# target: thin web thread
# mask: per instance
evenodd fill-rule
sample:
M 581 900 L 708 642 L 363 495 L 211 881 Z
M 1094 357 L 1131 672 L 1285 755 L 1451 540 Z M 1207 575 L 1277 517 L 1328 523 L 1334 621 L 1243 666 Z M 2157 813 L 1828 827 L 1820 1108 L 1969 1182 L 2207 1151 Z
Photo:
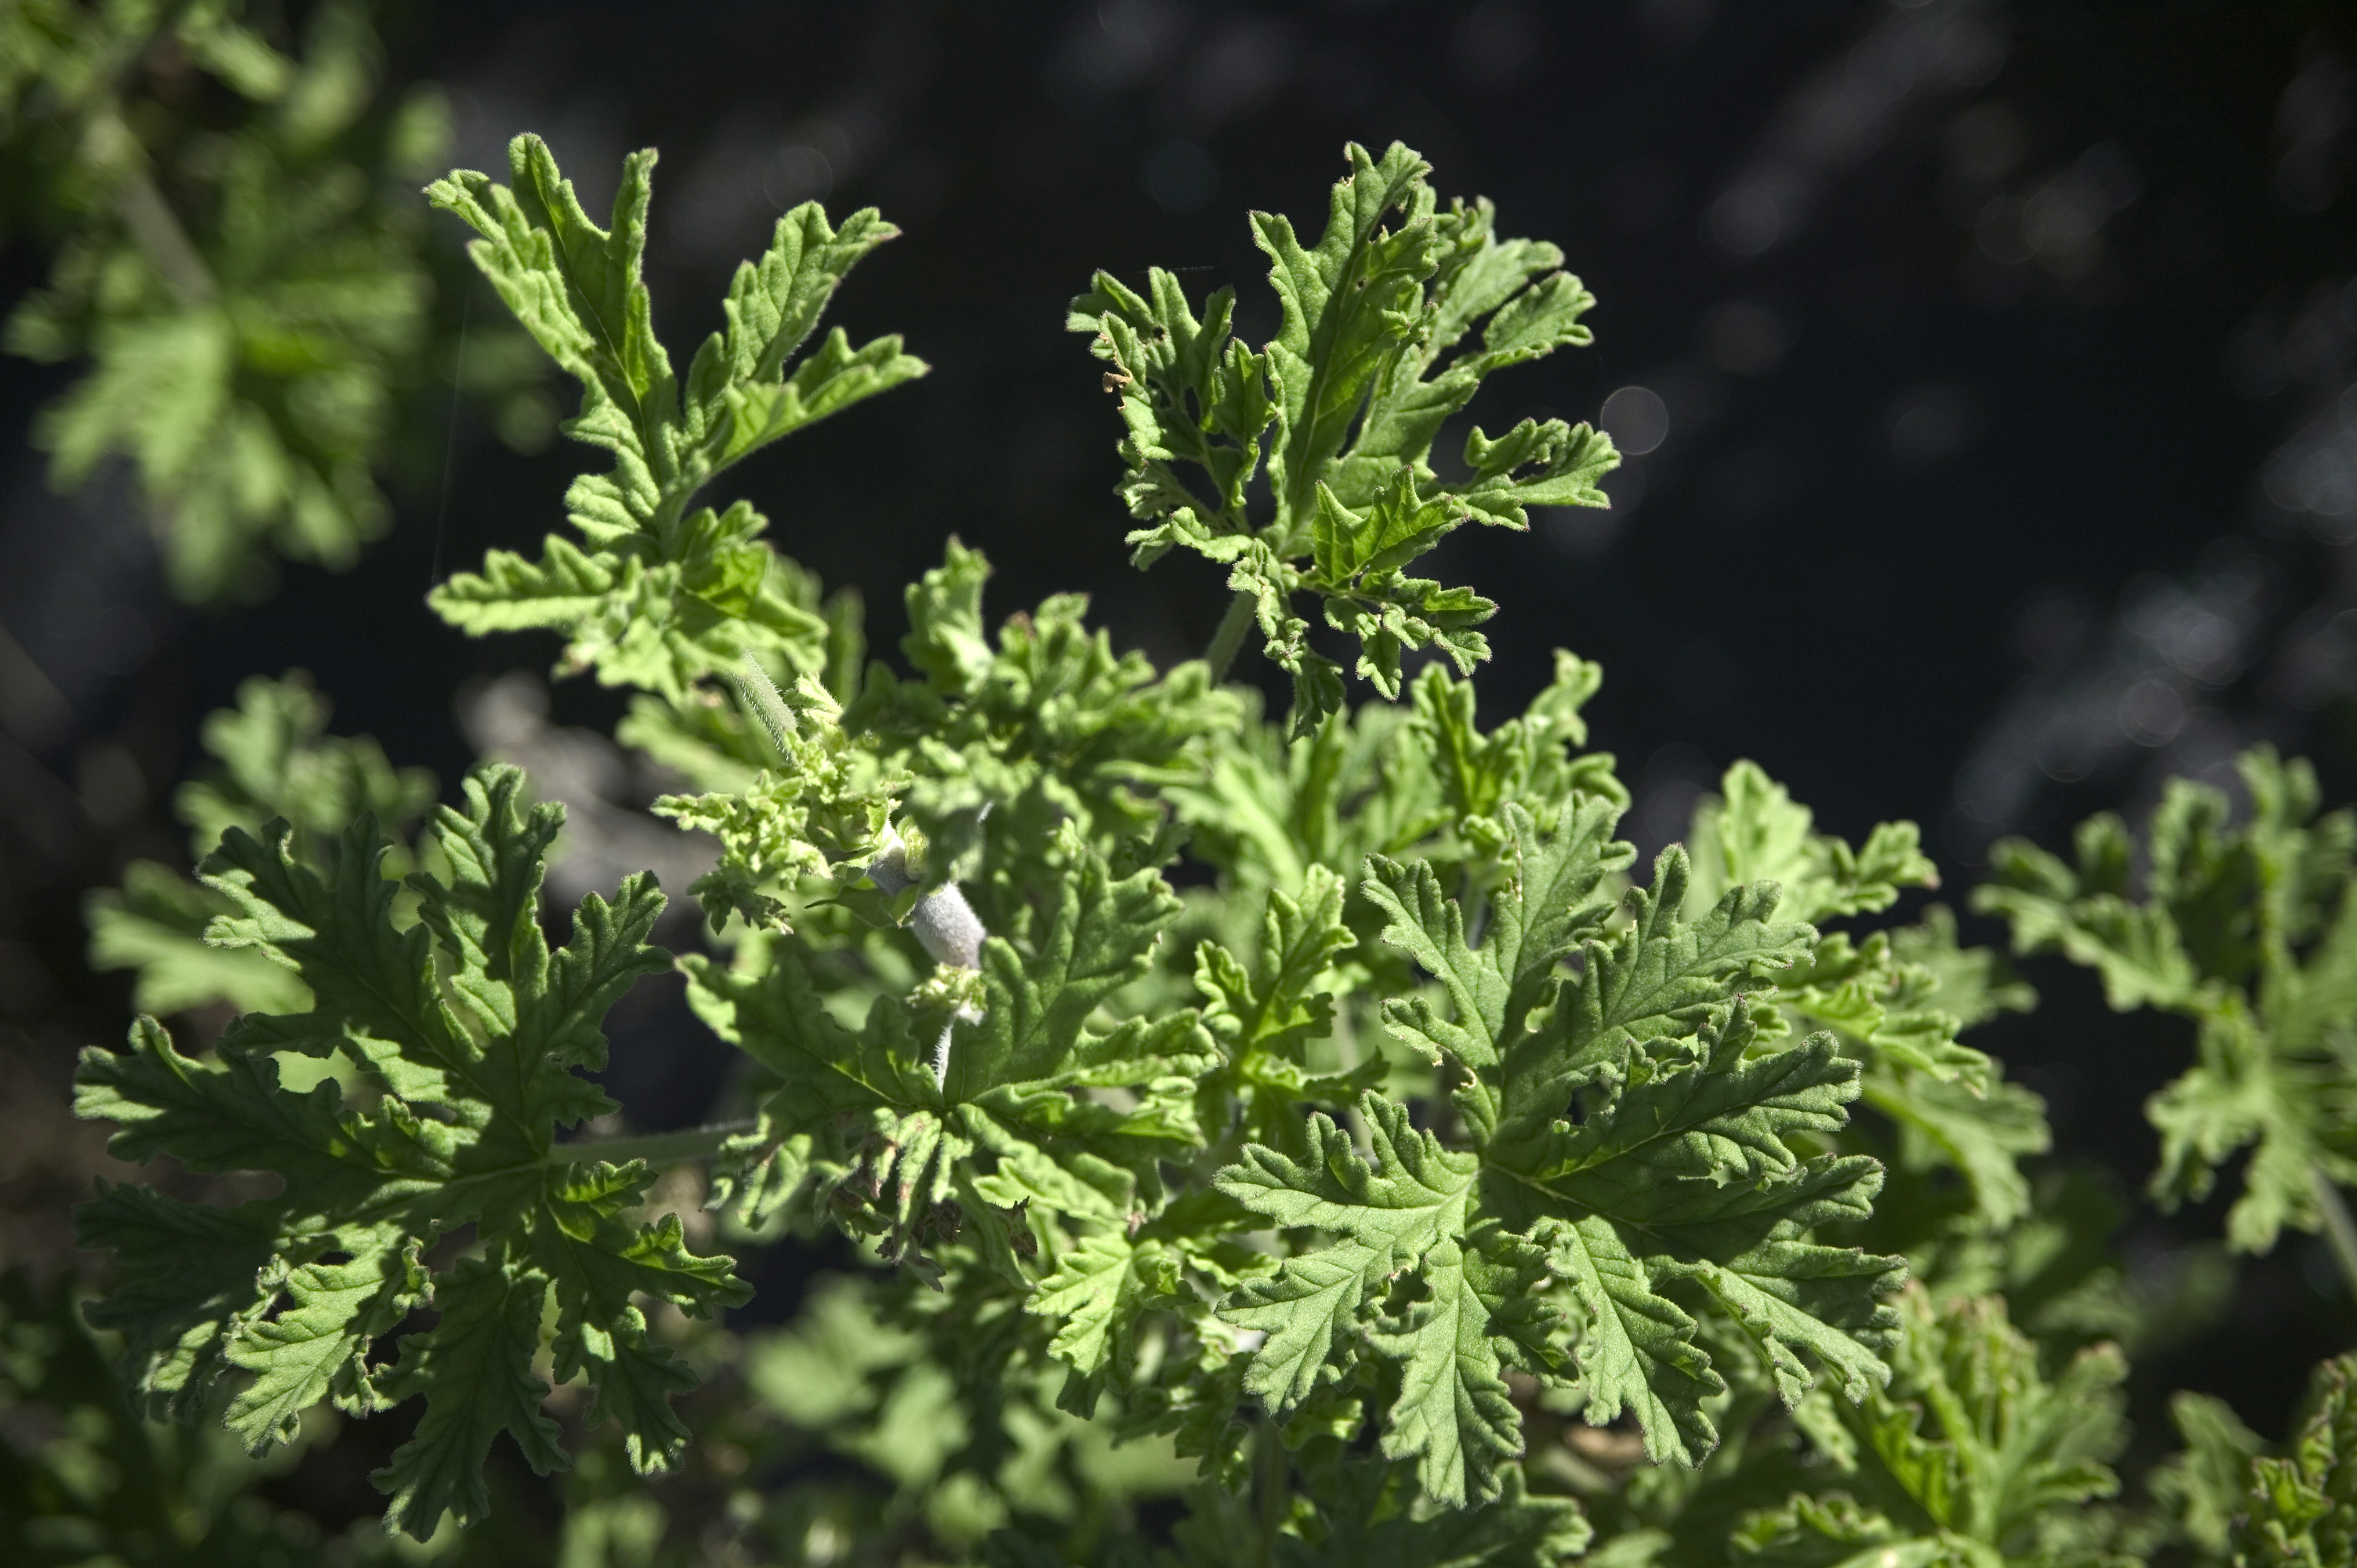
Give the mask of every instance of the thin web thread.
M 461 402 L 463 360 L 470 323 L 472 291 L 469 286 L 462 295 L 461 328 L 454 359 L 452 389 L 446 434 L 446 450 L 433 551 L 429 570 L 429 593 L 440 580 Z

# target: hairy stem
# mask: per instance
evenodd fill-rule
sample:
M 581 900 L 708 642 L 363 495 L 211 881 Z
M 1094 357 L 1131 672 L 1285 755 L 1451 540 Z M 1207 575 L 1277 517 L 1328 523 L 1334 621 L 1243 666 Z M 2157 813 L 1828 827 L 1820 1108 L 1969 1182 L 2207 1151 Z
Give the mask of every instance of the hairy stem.
M 1254 596 L 1240 590 L 1234 595 L 1206 650 L 1205 658 L 1214 682 L 1222 680 L 1235 659 L 1254 621 L 1256 601 Z
M 759 721 L 780 753 L 786 751 L 788 736 L 795 730 L 795 722 L 780 692 L 758 660 L 748 652 L 742 656 L 740 667 L 732 678 L 748 710 Z
M 2326 1234 L 2335 1253 L 2352 1299 L 2357 1299 L 2357 1225 L 2331 1177 L 2320 1166 L 2314 1168 L 2313 1176 Z
M 618 1165 L 637 1158 L 660 1166 L 714 1156 L 728 1139 L 751 1130 L 758 1124 L 751 1118 L 656 1133 L 559 1144 L 551 1150 L 546 1163 L 587 1164 L 601 1161 Z

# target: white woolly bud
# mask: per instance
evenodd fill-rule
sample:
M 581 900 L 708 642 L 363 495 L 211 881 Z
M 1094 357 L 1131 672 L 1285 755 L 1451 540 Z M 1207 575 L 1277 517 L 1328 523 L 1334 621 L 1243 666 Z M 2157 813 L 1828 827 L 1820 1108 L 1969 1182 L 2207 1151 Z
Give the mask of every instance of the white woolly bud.
M 980 949 L 987 931 L 954 882 L 944 884 L 925 896 L 911 913 L 908 924 L 926 951 L 937 963 L 969 970 L 979 969 Z M 887 896 L 899 894 L 917 880 L 909 870 L 906 845 L 895 831 L 886 829 L 880 853 L 866 867 L 867 875 Z M 937 1083 L 945 1082 L 952 1031 L 946 1027 L 937 1044 L 933 1066 Z M 960 1010 L 958 1017 L 971 1021 L 982 1017 L 980 1011 L 970 1006 Z

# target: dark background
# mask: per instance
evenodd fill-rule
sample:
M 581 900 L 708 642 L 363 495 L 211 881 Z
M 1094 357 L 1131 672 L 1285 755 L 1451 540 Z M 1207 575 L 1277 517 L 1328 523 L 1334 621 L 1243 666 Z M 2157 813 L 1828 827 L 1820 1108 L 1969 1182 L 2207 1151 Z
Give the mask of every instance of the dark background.
M 795 200 L 877 206 L 906 232 L 856 272 L 834 311 L 855 338 L 899 330 L 933 374 L 759 458 L 730 483 L 767 512 L 780 550 L 867 596 L 873 645 L 888 652 L 903 624 L 898 592 L 956 532 L 995 562 L 994 618 L 1055 591 L 1085 588 L 1117 642 L 1169 661 L 1201 649 L 1227 597 L 1212 568 L 1176 557 L 1145 576 L 1125 565 L 1111 401 L 1063 310 L 1094 269 L 1182 268 L 1192 294 L 1233 283 L 1249 338 L 1275 319 L 1243 211 L 1282 209 L 1314 230 L 1346 140 L 1416 146 L 1442 192 L 1492 197 L 1502 231 L 1553 239 L 1598 296 L 1595 346 L 1498 376 L 1471 413 L 1491 430 L 1538 413 L 1607 420 L 1638 456 L 1609 483 L 1617 506 L 1449 540 L 1432 573 L 1499 598 L 1484 720 L 1518 711 L 1560 644 L 1605 663 L 1596 728 L 1639 796 L 1630 832 L 1648 852 L 1680 831 L 1695 798 L 1735 757 L 1753 757 L 1853 839 L 1879 818 L 1915 818 L 1959 893 L 1998 832 L 2059 842 L 2085 811 L 2145 804 L 2171 773 L 2230 780 L 2233 751 L 2262 737 L 2314 757 L 2337 804 L 2357 779 L 2350 542 L 2357 538 L 2357 239 L 2349 185 L 2357 19 L 2330 5 L 1816 3 L 1222 5 L 1110 0 L 1102 5 L 478 5 L 416 11 L 392 27 L 398 76 L 444 83 L 457 113 L 459 164 L 501 172 L 509 135 L 537 129 L 600 211 L 625 150 L 661 146 L 650 266 L 659 326 L 679 363 L 715 326 L 727 273 Z M 139 521 L 118 492 L 57 500 L 24 436 L 60 373 L 0 360 L 0 620 L 23 651 L 0 657 L 0 1258 L 64 1259 L 66 1209 L 104 1157 L 62 1112 L 73 1050 L 121 1029 L 128 987 L 82 966 L 78 900 L 135 854 L 184 860 L 167 796 L 194 760 L 196 723 L 247 674 L 307 665 L 339 704 L 337 723 L 454 780 L 469 759 L 452 697 L 467 679 L 548 664 L 545 640 L 461 639 L 423 607 L 431 578 L 555 528 L 581 447 L 516 456 L 466 407 L 421 409 L 397 475 L 398 529 L 347 575 L 290 567 L 275 598 L 238 612 L 187 612 L 163 598 Z M 2034 962 L 2044 1009 L 1982 1036 L 2050 1101 L 2062 1154 L 2141 1179 L 2157 1157 L 2141 1101 L 2189 1060 L 2186 1026 L 2106 1015 L 2088 976 Z M 2318 1243 L 2296 1237 L 2248 1264 L 2224 1322 L 2137 1373 L 2143 1441 L 2164 1443 L 2160 1390 L 2212 1388 L 2276 1434 L 2311 1361 L 2357 1341 L 2357 1316 Z M 615 1085 L 642 1126 L 693 1122 L 712 1085 L 709 1053 L 655 989 L 619 1035 Z M 2218 1205 L 2166 1219 L 2139 1208 L 2123 1243 L 2148 1269 L 2220 1227 Z M 579 682 L 556 692 L 558 720 L 603 725 L 619 704 Z M 35 284 L 47 258 L 22 238 L 0 252 L 0 296 Z

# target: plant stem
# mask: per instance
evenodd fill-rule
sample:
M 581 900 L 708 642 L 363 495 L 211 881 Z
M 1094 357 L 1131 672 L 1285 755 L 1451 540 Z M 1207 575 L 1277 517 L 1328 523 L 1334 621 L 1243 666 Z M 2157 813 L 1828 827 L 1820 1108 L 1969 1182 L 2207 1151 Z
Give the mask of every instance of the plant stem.
M 1205 658 L 1214 682 L 1224 679 L 1253 624 L 1256 600 L 1254 595 L 1241 590 L 1234 595 L 1206 650 Z
M 2326 1234 L 2330 1242 L 2353 1300 L 2357 1298 L 2357 1224 L 2331 1178 L 2320 1166 L 2314 1168 L 2313 1176 Z
M 116 189 L 116 203 L 124 224 L 181 304 L 192 307 L 213 304 L 219 297 L 219 286 L 198 249 L 148 173 L 143 166 L 125 176 Z
M 1290 1511 L 1288 1491 L 1289 1467 L 1276 1424 L 1265 1413 L 1255 1415 L 1253 1429 L 1253 1498 L 1258 1528 L 1258 1557 L 1255 1568 L 1275 1568 L 1276 1538 Z
M 787 737 L 795 732 L 797 724 L 777 688 L 760 664 L 749 652 L 742 656 L 739 668 L 732 676 L 746 707 L 762 725 L 779 752 L 789 756 Z
M 69 117 L 83 117 L 81 135 L 113 145 L 115 156 L 131 148 L 135 162 L 114 190 L 118 215 L 183 306 L 208 306 L 219 300 L 219 285 L 200 252 L 154 181 L 145 148 L 122 118 L 120 94 L 124 79 L 145 61 L 150 51 L 190 6 L 186 0 L 178 0 L 152 20 L 150 32 L 118 45 L 113 59 L 90 77 L 82 92 L 68 102 Z
M 587 1164 L 598 1161 L 619 1165 L 633 1159 L 643 1159 L 651 1165 L 672 1165 L 712 1156 L 729 1138 L 753 1129 L 758 1123 L 749 1119 L 662 1133 L 607 1139 L 594 1139 L 557 1144 L 548 1155 L 548 1163 Z

